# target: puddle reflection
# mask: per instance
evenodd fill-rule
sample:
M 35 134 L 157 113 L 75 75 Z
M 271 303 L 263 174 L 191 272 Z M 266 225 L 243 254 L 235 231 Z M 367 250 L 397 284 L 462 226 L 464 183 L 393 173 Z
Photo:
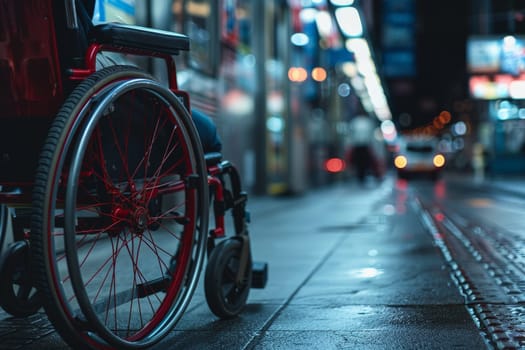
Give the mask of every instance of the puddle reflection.
M 384 273 L 384 271 L 380 269 L 378 269 L 371 267 L 368 267 L 364 268 L 352 270 L 348 273 L 353 277 L 360 278 L 373 278 L 378 276 Z

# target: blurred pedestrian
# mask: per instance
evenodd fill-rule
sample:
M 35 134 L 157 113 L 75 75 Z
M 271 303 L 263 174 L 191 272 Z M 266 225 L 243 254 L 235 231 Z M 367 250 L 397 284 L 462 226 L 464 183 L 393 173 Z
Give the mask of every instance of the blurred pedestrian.
M 372 145 L 374 138 L 374 125 L 370 118 L 366 116 L 361 115 L 354 117 L 350 123 L 349 145 L 350 144 L 346 159 L 356 174 L 357 179 L 360 184 L 364 184 L 368 174 L 374 175 L 377 179 L 381 180 L 381 174 L 379 162 L 376 158 Z
M 480 143 L 476 143 L 473 145 L 472 158 L 472 165 L 474 177 L 474 181 L 477 183 L 483 182 L 485 178 L 485 154 L 483 145 Z

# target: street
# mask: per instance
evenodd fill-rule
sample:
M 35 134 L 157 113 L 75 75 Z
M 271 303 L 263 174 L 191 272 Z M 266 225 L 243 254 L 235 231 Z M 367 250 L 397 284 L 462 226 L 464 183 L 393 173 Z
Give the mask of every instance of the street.
M 469 177 L 445 174 L 444 178 L 435 182 L 423 179 L 404 181 L 391 176 L 378 184 L 371 180 L 363 187 L 352 181 L 312 190 L 301 196 L 250 198 L 248 204 L 252 220 L 250 226 L 253 260 L 268 262 L 269 278 L 265 289 L 252 289 L 244 313 L 232 320 L 219 320 L 209 311 L 201 282 L 187 311 L 175 328 L 155 349 L 514 349 L 525 347 L 525 237 L 523 233 L 523 213 L 525 195 L 518 192 L 516 182 L 489 180 L 485 185 L 474 184 Z M 0 349 L 67 349 L 66 345 L 54 331 L 42 312 L 27 319 L 14 319 L 2 312 L 0 316 Z M 507 191 L 496 185 L 507 185 Z

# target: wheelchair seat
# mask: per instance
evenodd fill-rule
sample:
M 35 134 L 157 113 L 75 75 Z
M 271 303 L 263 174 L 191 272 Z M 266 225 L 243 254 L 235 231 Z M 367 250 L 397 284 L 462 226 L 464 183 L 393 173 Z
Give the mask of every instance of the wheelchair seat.
M 204 155 L 206 163 L 206 164 L 208 167 L 213 166 L 219 164 L 222 160 L 222 153 L 218 152 L 210 152 L 212 153 L 207 153 Z

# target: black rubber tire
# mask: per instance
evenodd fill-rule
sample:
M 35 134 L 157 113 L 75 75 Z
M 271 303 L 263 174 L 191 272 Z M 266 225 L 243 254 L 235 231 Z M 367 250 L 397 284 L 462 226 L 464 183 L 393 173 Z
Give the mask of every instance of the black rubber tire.
M 218 317 L 222 319 L 229 319 L 235 317 L 241 313 L 245 306 L 248 298 L 252 277 L 252 261 L 250 253 L 242 284 L 236 285 L 235 281 L 239 268 L 242 245 L 239 239 L 230 238 L 219 243 L 211 252 L 207 266 L 205 276 L 205 294 L 207 303 L 211 311 Z
M 176 323 L 189 303 L 203 265 L 207 232 L 208 204 L 207 174 L 199 138 L 189 113 L 180 101 L 163 88 L 148 74 L 135 67 L 125 66 L 112 66 L 99 71 L 80 83 L 70 95 L 59 112 L 52 125 L 40 156 L 34 187 L 31 244 L 36 283 L 43 296 L 46 313 L 56 329 L 67 343 L 75 349 L 136 349 L 150 346 L 162 339 Z M 108 99 L 114 98 L 116 88 L 126 85 L 137 85 L 138 92 L 150 93 L 171 107 L 161 110 L 171 115 L 180 124 L 170 129 L 169 125 L 160 125 L 158 131 L 166 126 L 173 136 L 176 128 L 188 142 L 180 141 L 182 152 L 186 152 L 192 160 L 191 169 L 187 169 L 193 181 L 185 181 L 192 197 L 192 209 L 193 221 L 186 220 L 182 235 L 192 237 L 184 239 L 185 247 L 189 247 L 180 264 L 176 257 L 177 251 L 169 252 L 171 259 L 162 265 L 163 279 L 169 274 L 168 282 L 162 282 L 162 287 L 155 286 L 157 294 L 168 290 L 170 303 L 165 302 L 163 297 L 159 297 L 158 311 L 153 310 L 155 322 L 139 325 L 137 332 L 128 325 L 127 331 L 106 323 L 103 317 L 98 318 L 94 310 L 99 302 L 90 300 L 83 279 L 80 249 L 66 249 L 71 242 L 75 243 L 75 229 L 67 231 L 67 223 L 71 217 L 65 214 L 61 224 L 55 210 L 63 205 L 65 212 L 78 204 L 68 201 L 69 189 L 80 192 L 81 183 L 71 175 L 92 158 L 100 157 L 99 177 L 103 174 L 109 183 L 113 180 L 112 176 L 126 176 L 120 168 L 115 171 L 119 174 L 108 175 L 112 169 L 103 162 L 108 158 L 101 157 L 91 149 L 91 143 L 87 143 L 79 150 L 79 141 L 91 122 L 98 127 L 102 120 L 113 113 Z M 113 137 L 120 142 L 121 125 L 113 126 L 101 131 L 119 131 Z M 152 148 L 148 148 L 148 155 L 143 153 L 142 163 L 149 164 Z M 135 290 L 148 281 L 128 281 Z M 54 232 L 60 225 L 64 226 L 64 239 Z M 114 309 L 115 318 L 120 317 L 108 298 L 101 301 Z M 73 167 L 75 156 L 81 157 L 81 166 Z M 102 144 L 97 151 L 104 152 L 112 145 Z M 61 253 L 57 243 L 58 238 L 66 246 Z M 98 112 L 96 107 L 107 102 L 104 111 Z M 87 141 L 97 140 L 93 130 Z M 140 319 L 129 310 L 130 319 Z M 155 118 L 152 113 L 144 114 L 144 118 Z M 135 171 L 149 173 L 136 165 Z M 125 144 L 133 147 L 136 143 L 125 140 Z M 132 106 L 121 104 L 132 112 Z M 127 163 L 129 158 L 121 158 L 122 163 Z M 111 237 L 110 231 L 104 231 L 107 237 Z M 144 135 L 154 138 L 156 133 Z M 119 193 L 120 197 L 125 200 L 124 193 Z M 133 156 L 135 152 L 129 151 L 128 155 Z M 148 140 L 144 138 L 142 143 L 147 144 Z M 143 227 L 144 232 L 148 231 L 149 227 Z M 150 89 L 143 84 L 151 84 Z M 96 188 L 95 192 L 105 192 Z M 136 305 L 133 311 L 140 310 Z M 97 199 L 103 194 L 96 194 Z M 84 196 L 91 194 L 84 192 Z
M 0 305 L 6 312 L 16 317 L 27 317 L 36 313 L 42 306 L 40 295 L 33 285 L 31 277 L 30 268 L 29 244 L 25 241 L 19 241 L 10 245 L 4 253 L 2 257 L 2 263 L 0 269 Z
M 0 204 L 0 253 L 2 250 L 4 245 L 5 239 L 5 237 L 7 233 L 7 222 L 9 213 L 7 212 L 9 211 L 7 206 L 3 204 Z

